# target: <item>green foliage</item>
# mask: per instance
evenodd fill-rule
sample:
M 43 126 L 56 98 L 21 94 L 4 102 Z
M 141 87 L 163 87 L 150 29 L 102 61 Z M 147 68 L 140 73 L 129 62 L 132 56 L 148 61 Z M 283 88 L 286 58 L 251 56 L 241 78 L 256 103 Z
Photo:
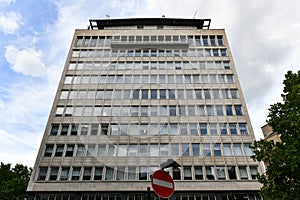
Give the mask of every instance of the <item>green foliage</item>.
M 5 164 L 1 162 L 0 171 L 0 199 L 3 200 L 18 200 L 27 198 L 28 195 L 27 195 L 26 191 L 28 183 L 32 169 L 26 166 L 18 164 L 16 164 L 14 168 L 11 168 L 11 164 Z
M 272 105 L 269 109 L 269 113 L 267 122 L 273 129 L 273 131 L 280 135 L 281 142 L 275 143 L 271 141 L 262 140 L 254 142 L 252 146 L 254 154 L 252 158 L 256 161 L 264 161 L 266 165 L 266 173 L 258 175 L 258 179 L 263 185 L 261 189 L 261 194 L 266 200 L 270 199 L 275 200 L 279 199 L 282 200 L 294 200 L 300 198 L 300 156 L 299 158 L 300 150 L 300 71 L 293 73 L 289 70 L 285 76 L 283 94 L 281 95 L 283 98 L 283 102 Z

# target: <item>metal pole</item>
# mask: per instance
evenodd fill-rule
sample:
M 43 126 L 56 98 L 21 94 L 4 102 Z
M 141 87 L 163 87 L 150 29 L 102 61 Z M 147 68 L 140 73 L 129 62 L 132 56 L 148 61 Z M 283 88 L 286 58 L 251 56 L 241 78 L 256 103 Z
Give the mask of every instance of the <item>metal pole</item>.
M 147 200 L 150 200 L 150 187 L 147 187 Z

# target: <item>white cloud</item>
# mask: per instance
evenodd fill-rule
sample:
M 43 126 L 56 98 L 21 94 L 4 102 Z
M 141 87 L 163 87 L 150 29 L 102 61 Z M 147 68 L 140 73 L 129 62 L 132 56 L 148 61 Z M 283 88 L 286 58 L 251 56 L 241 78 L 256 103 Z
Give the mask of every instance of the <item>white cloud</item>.
M 18 29 L 19 29 L 21 25 L 24 21 L 20 13 L 14 12 L 7 12 L 9 13 L 0 14 L 0 30 L 7 34 L 15 34 Z
M 22 50 L 17 49 L 15 46 L 9 45 L 10 46 L 6 46 L 5 59 L 10 63 L 11 67 L 11 69 L 18 73 L 25 75 L 36 77 L 42 77 L 47 75 L 48 73 L 48 69 L 45 65 L 42 60 L 42 53 L 39 49 L 38 51 L 33 48 L 30 48 Z
M 0 0 L 0 3 L 4 3 L 9 4 L 15 2 L 15 0 Z

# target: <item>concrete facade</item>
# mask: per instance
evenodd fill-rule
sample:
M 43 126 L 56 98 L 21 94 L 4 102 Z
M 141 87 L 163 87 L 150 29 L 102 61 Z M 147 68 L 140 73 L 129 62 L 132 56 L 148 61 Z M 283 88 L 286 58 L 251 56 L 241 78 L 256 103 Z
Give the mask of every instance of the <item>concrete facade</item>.
M 161 19 L 128 19 L 119 23 L 117 19 L 112 22 L 108 19 L 91 21 L 98 24 L 87 30 L 76 30 L 74 35 L 36 161 L 28 188 L 31 199 L 103 199 L 146 199 L 152 173 L 160 168 L 160 164 L 170 159 L 175 160 L 181 167 L 166 168 L 175 181 L 175 192 L 172 198 L 186 200 L 260 199 L 257 194 L 260 187 L 255 174 L 261 170 L 261 165 L 250 158 L 252 154 L 250 147 L 255 138 L 226 35 L 224 29 L 209 29 L 209 26 L 202 26 L 202 21 L 191 19 L 184 21 L 187 25 L 180 23 L 180 19 L 168 19 L 167 22 Z M 150 199 L 159 198 L 151 191 Z

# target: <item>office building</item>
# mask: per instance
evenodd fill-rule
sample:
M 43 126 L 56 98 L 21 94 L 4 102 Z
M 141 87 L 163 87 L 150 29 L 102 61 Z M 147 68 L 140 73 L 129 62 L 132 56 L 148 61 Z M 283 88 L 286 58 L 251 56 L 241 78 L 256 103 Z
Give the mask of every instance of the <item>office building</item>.
M 251 159 L 252 152 L 250 146 L 255 138 L 227 38 L 224 29 L 210 29 L 210 19 L 139 18 L 131 19 L 91 19 L 89 28 L 76 30 L 74 35 L 36 161 L 28 188 L 31 199 L 38 200 L 62 199 L 71 200 L 147 200 L 147 188 L 151 187 L 150 176 L 168 162 L 174 167 L 165 168 L 175 181 L 175 191 L 171 199 L 182 200 L 220 200 L 243 199 L 256 200 L 261 199 L 257 194 L 261 186 L 256 179 L 256 173 L 261 170 L 261 165 Z M 159 198 L 151 189 L 150 194 L 151 200 Z

